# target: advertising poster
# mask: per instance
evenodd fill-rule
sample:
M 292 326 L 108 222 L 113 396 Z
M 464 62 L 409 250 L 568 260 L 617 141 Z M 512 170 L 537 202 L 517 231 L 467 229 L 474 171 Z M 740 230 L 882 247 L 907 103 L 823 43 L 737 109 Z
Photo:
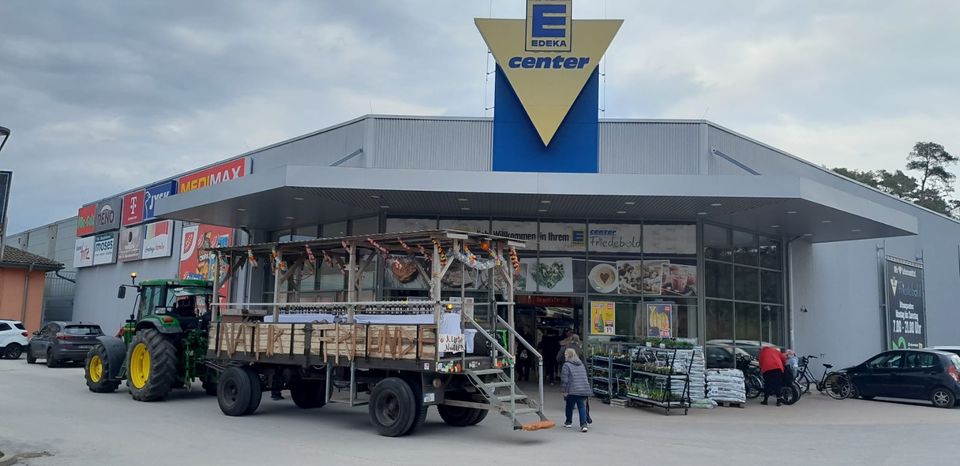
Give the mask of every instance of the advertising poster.
M 662 265 L 661 295 L 689 296 L 696 296 L 697 292 L 696 287 L 697 267 L 693 265 L 672 264 L 668 262 Z
M 114 231 L 110 233 L 99 234 L 94 237 L 93 256 L 93 265 L 98 265 L 111 264 L 116 262 L 116 257 L 117 235 Z
M 149 221 L 155 219 L 155 215 L 156 201 L 163 198 L 176 194 L 177 190 L 177 180 L 170 180 L 147 188 L 144 191 L 142 221 Z
M 603 301 L 591 301 L 591 335 L 607 335 L 611 336 L 615 335 L 615 314 L 616 303 Z
M 561 258 L 540 258 L 539 262 L 535 259 L 529 259 L 526 268 L 527 276 L 523 288 L 528 291 L 538 291 L 542 293 L 568 293 L 573 292 L 573 260 L 569 257 Z M 521 260 L 521 268 L 523 271 L 524 260 Z
M 86 237 L 84 238 L 78 238 L 75 245 L 74 264 L 75 268 L 81 268 L 93 266 L 93 252 L 95 237 Z
M 589 248 L 591 252 L 600 252 L 619 253 L 638 254 L 642 252 L 642 226 L 638 224 L 590 224 L 588 232 Z
M 132 227 L 125 227 L 120 230 L 119 246 L 117 259 L 121 262 L 126 262 L 140 260 L 142 254 L 143 230 L 142 226 L 134 226 Z
M 916 349 L 926 346 L 925 311 L 923 272 L 922 264 L 894 257 L 887 256 L 884 267 L 886 307 L 886 319 L 888 338 L 888 349 Z
M 218 184 L 235 180 L 245 175 L 246 167 L 246 158 L 240 158 L 182 176 L 177 181 L 178 193 L 183 193 L 206 188 Z
M 586 226 L 582 223 L 547 223 L 545 222 L 540 224 L 540 232 L 539 239 L 540 249 L 544 251 L 583 252 L 586 250 Z
M 173 220 L 167 220 L 144 225 L 143 228 L 145 229 L 142 247 L 142 259 L 148 259 L 166 257 L 172 256 L 173 228 Z
M 687 255 L 693 255 L 697 253 L 696 242 L 696 225 L 648 225 L 643 226 L 643 244 L 644 254 Z
M 661 303 L 655 304 L 646 304 L 648 324 L 648 336 L 655 337 L 668 338 L 672 336 L 671 329 L 672 316 L 673 308 L 673 304 Z
M 88 236 L 94 233 L 96 228 L 95 223 L 95 219 L 98 205 L 94 204 L 82 206 L 78 211 L 78 221 L 76 233 L 78 237 Z
M 224 247 L 232 244 L 232 228 L 200 224 L 183 228 L 180 256 L 179 275 L 180 279 L 189 279 L 212 280 L 216 257 L 207 250 L 212 247 Z M 228 265 L 225 261 L 221 261 L 220 276 L 225 276 Z M 229 296 L 228 284 L 224 283 L 220 291 L 221 296 Z
M 124 195 L 122 203 L 123 212 L 120 225 L 125 226 L 137 225 L 143 221 L 144 190 L 140 190 Z
M 537 248 L 537 222 L 531 222 L 497 221 L 492 222 L 491 234 L 494 235 L 507 237 L 521 241 L 526 242 L 526 248 L 532 250 Z
M 665 260 L 650 260 L 646 261 L 617 261 L 618 289 L 619 294 L 630 294 L 661 295 L 663 282 L 663 266 L 670 263 Z
M 118 197 L 113 199 L 106 201 L 97 204 L 97 210 L 95 218 L 95 233 L 117 230 L 120 225 L 122 198 Z

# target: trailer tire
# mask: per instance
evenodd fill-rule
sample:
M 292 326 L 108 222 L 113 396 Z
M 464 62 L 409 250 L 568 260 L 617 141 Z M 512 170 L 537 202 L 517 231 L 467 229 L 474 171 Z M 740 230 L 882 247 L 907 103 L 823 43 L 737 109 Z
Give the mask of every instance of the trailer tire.
M 462 427 L 478 424 L 486 415 L 486 410 L 444 405 L 438 405 L 438 412 L 440 416 L 449 426 Z
M 251 414 L 259 407 L 261 395 L 259 377 L 251 370 L 244 367 L 229 367 L 221 374 L 217 388 L 218 403 L 223 413 L 229 416 L 241 416 Z
M 380 435 L 391 437 L 398 437 L 408 434 L 414 426 L 420 414 L 420 406 L 416 403 L 415 392 L 405 380 L 395 377 L 390 377 L 382 380 L 373 387 L 369 403 L 369 414 L 371 422 L 376 428 Z
M 290 386 L 291 397 L 298 408 L 305 409 L 310 409 L 323 407 L 326 403 L 326 386 L 325 381 L 319 380 L 306 380 L 300 379 L 294 381 Z

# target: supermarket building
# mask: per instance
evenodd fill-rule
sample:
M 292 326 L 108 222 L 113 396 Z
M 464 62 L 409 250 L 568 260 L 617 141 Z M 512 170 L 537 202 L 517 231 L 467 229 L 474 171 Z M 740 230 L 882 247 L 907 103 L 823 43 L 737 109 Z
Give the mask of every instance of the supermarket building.
M 694 339 L 700 344 L 749 347 L 761 342 L 790 346 L 805 354 L 821 354 L 838 364 L 855 363 L 884 348 L 960 344 L 960 223 L 850 180 L 736 132 L 705 120 L 597 120 L 597 68 L 586 65 L 579 89 L 554 128 L 544 122 L 523 83 L 522 72 L 558 73 L 515 58 L 524 51 L 498 55 L 499 44 L 487 41 L 498 61 L 495 118 L 474 118 L 368 115 L 87 204 L 79 210 L 76 237 L 49 239 L 50 227 L 39 228 L 48 241 L 76 243 L 70 264 L 77 269 L 73 319 L 100 323 L 109 332 L 129 316 L 134 299 L 116 300 L 115 290 L 134 271 L 144 278 L 209 276 L 200 246 L 444 228 L 487 232 L 526 240 L 518 291 L 518 322 L 537 337 L 572 327 L 590 341 L 627 341 L 653 334 Z M 295 289 L 281 289 L 282 300 L 331 301 L 345 288 L 341 272 L 325 266 Z M 270 302 L 274 295 L 269 268 L 244 268 L 230 284 L 230 301 Z M 428 295 L 414 283 L 401 283 L 381 266 L 364 278 L 365 297 L 387 299 Z M 484 275 L 465 272 L 447 284 L 450 294 L 463 290 L 480 301 L 497 299 Z M 590 309 L 611 307 L 616 318 L 610 328 L 596 328 Z M 16 238 L 30 250 L 31 231 Z M 707 356 L 709 365 L 726 365 L 729 361 Z M 603 50 L 582 52 L 598 62 Z

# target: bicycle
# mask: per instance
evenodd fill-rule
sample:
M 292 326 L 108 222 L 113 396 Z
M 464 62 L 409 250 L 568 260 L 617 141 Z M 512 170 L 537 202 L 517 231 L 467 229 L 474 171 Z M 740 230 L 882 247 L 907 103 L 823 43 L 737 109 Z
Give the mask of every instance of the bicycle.
M 846 373 L 838 371 L 831 371 L 834 365 L 823 363 L 824 369 L 823 377 L 818 381 L 813 375 L 808 366 L 810 359 L 818 359 L 818 357 L 810 355 L 802 357 L 798 366 L 798 374 L 795 380 L 797 382 L 803 393 L 809 393 L 811 384 L 815 386 L 819 392 L 825 393 L 832 398 L 840 400 L 854 397 L 856 391 L 851 379 Z
M 755 399 L 765 392 L 765 386 L 758 367 L 750 360 L 744 359 L 738 361 L 738 367 L 744 374 L 744 379 L 746 395 L 747 399 Z M 784 404 L 789 405 L 795 404 L 799 400 L 802 395 L 802 389 L 795 378 L 791 383 L 782 387 L 779 398 Z

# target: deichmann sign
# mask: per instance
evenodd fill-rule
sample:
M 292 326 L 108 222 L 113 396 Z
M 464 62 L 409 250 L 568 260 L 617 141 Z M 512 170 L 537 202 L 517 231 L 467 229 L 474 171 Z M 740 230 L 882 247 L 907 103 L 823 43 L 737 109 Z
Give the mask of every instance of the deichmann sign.
M 527 0 L 527 20 L 493 19 L 476 18 L 476 25 L 545 146 L 549 145 L 577 98 L 581 93 L 622 24 L 623 20 L 572 20 L 572 0 Z M 596 115 L 595 102 L 592 109 Z
M 99 265 L 110 264 L 116 262 L 116 255 L 117 235 L 114 231 L 110 233 L 101 234 L 94 236 L 93 251 L 93 266 Z
M 97 211 L 97 204 L 90 204 L 82 207 L 78 210 L 78 216 L 76 234 L 79 237 L 87 236 L 96 232 L 95 220 Z
M 97 204 L 97 209 L 94 222 L 95 226 L 95 232 L 98 233 L 119 229 L 122 212 L 122 198 L 118 197 L 113 199 L 106 201 Z
M 246 168 L 246 158 L 240 158 L 206 169 L 183 176 L 178 181 L 178 193 L 182 193 L 206 188 L 217 184 L 231 181 L 244 176 Z
M 888 349 L 914 349 L 926 346 L 925 325 L 925 309 L 923 271 L 922 264 L 886 255 L 884 270 L 884 280 L 886 307 L 887 345 Z

